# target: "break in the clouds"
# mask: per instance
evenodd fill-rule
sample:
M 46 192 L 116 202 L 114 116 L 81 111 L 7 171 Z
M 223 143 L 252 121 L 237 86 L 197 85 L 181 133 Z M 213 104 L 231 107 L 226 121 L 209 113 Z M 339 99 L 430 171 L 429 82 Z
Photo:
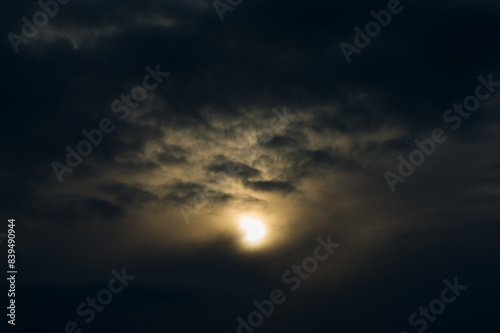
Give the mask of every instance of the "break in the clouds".
M 173 332 L 236 332 L 240 315 L 244 319 L 277 288 L 285 289 L 281 275 L 313 254 L 316 238 L 329 236 L 343 247 L 306 279 L 296 275 L 302 284 L 255 332 L 330 330 L 353 332 L 380 331 L 416 331 L 407 318 L 443 290 L 443 280 L 456 277 L 469 287 L 426 331 L 496 331 L 499 327 L 495 320 L 496 271 L 500 162 L 498 157 L 500 93 L 494 92 L 455 131 L 443 119 L 443 113 L 475 92 L 478 76 L 500 81 L 499 4 L 493 1 L 399 1 L 401 11 L 362 49 L 355 45 L 356 34 L 375 18 L 369 13 L 388 9 L 388 1 L 243 1 L 224 12 L 223 22 L 212 1 L 60 1 L 58 11 L 37 27 L 35 14 L 44 8 L 36 1 L 11 2 L 2 12 L 3 116 L 0 203 L 2 219 L 17 218 L 18 259 L 24 270 L 18 284 L 18 331 L 61 332 L 68 321 L 80 321 L 75 306 L 107 286 L 112 268 L 126 267 L 137 278 L 82 332 L 140 332 L 158 330 Z M 407 156 L 439 126 L 448 133 L 448 139 L 392 193 L 383 175 L 386 170 L 397 173 L 400 155 Z M 349 64 L 341 47 L 342 41 L 359 48 Z M 76 167 L 67 164 L 68 146 L 82 158 Z M 251 233 L 242 236 L 241 221 L 253 221 Z M 54 171 L 53 161 L 72 169 L 61 174 Z M 260 244 L 244 243 L 254 235 L 264 235 Z

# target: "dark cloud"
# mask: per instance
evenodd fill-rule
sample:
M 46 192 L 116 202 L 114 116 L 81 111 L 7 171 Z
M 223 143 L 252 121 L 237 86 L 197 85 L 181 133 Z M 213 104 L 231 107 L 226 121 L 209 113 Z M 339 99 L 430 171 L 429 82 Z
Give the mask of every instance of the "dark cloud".
M 208 172 L 217 173 L 222 172 L 228 177 L 234 177 L 246 180 L 250 178 L 257 178 L 261 177 L 261 172 L 258 170 L 248 165 L 234 161 L 229 161 L 229 159 L 226 163 L 220 164 L 212 164 L 207 166 L 206 169 Z
M 271 192 L 277 192 L 283 194 L 288 194 L 297 190 L 294 186 L 286 182 L 280 181 L 244 181 L 244 186 L 251 189 L 256 191 Z
M 268 148 L 272 148 L 279 149 L 298 146 L 300 141 L 297 138 L 280 136 L 277 136 L 272 139 L 273 140 L 264 147 Z
M 111 196 L 119 203 L 126 206 L 133 205 L 141 205 L 150 203 L 158 201 L 158 196 L 150 192 L 142 190 L 142 189 L 124 185 L 124 184 L 117 183 L 115 184 L 106 184 L 101 187 L 103 192 Z
M 55 207 L 49 210 L 40 211 L 39 214 L 43 216 L 51 216 L 55 217 L 55 220 L 65 223 L 69 223 L 87 221 L 90 219 L 98 219 L 104 221 L 111 221 L 123 215 L 124 213 L 124 207 L 105 200 L 101 200 L 76 196 L 71 198 L 65 198 L 52 203 Z
M 172 164 L 176 165 L 177 164 L 184 164 L 188 162 L 187 159 L 187 152 L 181 147 L 173 145 L 169 146 L 167 146 L 162 150 L 157 153 L 158 155 L 158 161 L 163 164 L 168 164 L 166 165 Z

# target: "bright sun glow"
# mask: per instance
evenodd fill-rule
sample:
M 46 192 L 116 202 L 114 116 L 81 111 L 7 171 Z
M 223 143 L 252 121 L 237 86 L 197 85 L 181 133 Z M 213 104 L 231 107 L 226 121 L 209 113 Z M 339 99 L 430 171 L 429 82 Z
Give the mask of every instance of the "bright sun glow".
M 260 243 L 263 239 L 266 233 L 266 228 L 262 222 L 256 219 L 246 218 L 248 217 L 242 217 L 240 220 L 240 228 L 244 233 L 244 240 L 248 243 L 254 245 Z

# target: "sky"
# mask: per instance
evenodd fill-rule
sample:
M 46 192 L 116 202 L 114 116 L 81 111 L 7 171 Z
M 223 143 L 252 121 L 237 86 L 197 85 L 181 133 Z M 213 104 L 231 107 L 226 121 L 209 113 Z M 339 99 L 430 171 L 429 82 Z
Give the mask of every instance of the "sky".
M 0 178 L 0 247 L 3 275 L 8 277 L 8 219 L 15 219 L 15 325 L 8 323 L 10 281 L 2 279 L 2 332 L 107 332 L 134 333 L 156 331 L 177 333 L 370 332 L 499 332 L 499 278 L 500 120 L 500 3 L 483 0 L 320 1 L 206 0 L 146 0 L 142 1 L 44 0 L 11 2 L 3 8 L 0 21 L 3 88 Z

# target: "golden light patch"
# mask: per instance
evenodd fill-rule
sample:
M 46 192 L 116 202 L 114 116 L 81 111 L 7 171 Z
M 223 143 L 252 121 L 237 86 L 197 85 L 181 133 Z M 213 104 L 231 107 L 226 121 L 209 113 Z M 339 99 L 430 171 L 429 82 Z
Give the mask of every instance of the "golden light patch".
M 246 217 L 240 217 L 240 229 L 243 234 L 243 240 L 246 244 L 251 245 L 257 245 L 263 242 L 267 233 L 267 228 L 260 220 Z

